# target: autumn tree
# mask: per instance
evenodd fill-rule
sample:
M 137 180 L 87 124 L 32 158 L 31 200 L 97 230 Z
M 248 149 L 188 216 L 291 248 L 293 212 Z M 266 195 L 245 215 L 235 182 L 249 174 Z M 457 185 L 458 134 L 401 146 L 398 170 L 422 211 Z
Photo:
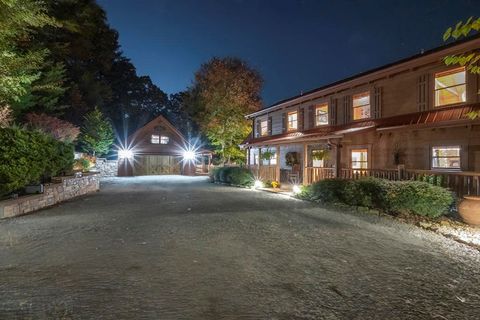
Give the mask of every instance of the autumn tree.
M 449 27 L 445 32 L 442 40 L 447 41 L 451 39 L 458 40 L 467 37 L 472 34 L 480 32 L 480 18 L 471 17 L 465 21 L 460 21 L 454 26 Z M 465 67 L 466 70 L 474 74 L 480 74 L 480 52 L 477 50 L 461 54 L 449 55 L 443 58 L 444 63 L 448 66 L 455 65 Z M 475 119 L 480 116 L 480 111 L 473 111 L 468 114 L 471 119 Z
M 29 128 L 36 130 L 38 130 L 51 136 L 57 140 L 68 143 L 74 142 L 80 133 L 80 129 L 68 121 L 62 120 L 52 116 L 49 116 L 45 114 L 30 113 L 26 115 L 26 123 Z
M 83 150 L 94 155 L 104 155 L 108 153 L 114 141 L 114 132 L 111 123 L 106 119 L 98 108 L 95 108 L 94 110 L 86 114 L 84 118 L 84 122 L 81 131 L 80 140 Z
M 263 81 L 259 73 L 250 67 L 243 61 L 237 58 L 229 57 L 225 58 L 214 58 L 201 66 L 200 70 L 196 72 L 193 86 L 190 91 L 192 101 L 191 106 L 191 113 L 203 132 L 208 138 L 224 162 L 243 161 L 244 155 L 239 149 L 239 145 L 246 136 L 250 133 L 251 125 L 244 116 L 261 108 L 261 102 L 260 93 Z

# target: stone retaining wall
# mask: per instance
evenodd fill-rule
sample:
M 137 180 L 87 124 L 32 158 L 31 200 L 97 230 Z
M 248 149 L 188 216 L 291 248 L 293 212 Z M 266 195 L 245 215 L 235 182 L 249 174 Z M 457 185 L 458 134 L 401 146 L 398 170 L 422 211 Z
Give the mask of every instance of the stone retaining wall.
M 118 172 L 118 161 L 116 160 L 108 160 L 104 158 L 96 158 L 95 170 L 99 172 L 100 176 L 105 177 L 113 177 L 117 176 Z
M 0 201 L 0 219 L 17 216 L 44 208 L 58 203 L 67 200 L 99 190 L 99 174 L 93 174 L 77 178 L 73 177 L 64 177 L 58 178 L 57 182 L 47 185 L 45 185 L 43 194 L 30 195 L 20 197 L 16 199 L 12 199 Z

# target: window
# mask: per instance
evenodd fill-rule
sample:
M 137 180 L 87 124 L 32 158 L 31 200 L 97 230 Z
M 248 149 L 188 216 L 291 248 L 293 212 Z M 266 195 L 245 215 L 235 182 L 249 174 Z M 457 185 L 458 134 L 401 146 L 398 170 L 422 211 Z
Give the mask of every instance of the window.
M 353 120 L 358 120 L 363 119 L 370 118 L 370 94 L 369 92 L 365 92 L 363 93 L 354 95 L 353 98 Z
M 351 152 L 352 169 L 367 169 L 368 167 L 368 150 L 366 149 L 353 149 Z
M 165 136 L 161 136 L 160 139 L 160 144 L 168 144 L 169 142 L 169 137 Z
M 269 162 L 269 165 L 276 165 L 277 163 L 277 155 L 275 151 Z
M 151 135 L 151 143 L 154 144 L 159 144 L 160 142 L 160 136 L 158 135 Z
M 315 109 L 315 120 L 316 126 L 324 125 L 328 125 L 328 104 L 320 104 L 322 105 L 317 105 Z
M 297 129 L 297 111 L 288 113 L 287 126 L 288 131 L 298 130 Z
M 460 169 L 460 150 L 461 150 L 460 146 L 440 146 L 436 147 L 432 147 L 432 168 L 451 169 Z
M 268 134 L 268 121 L 266 120 L 260 122 L 260 135 L 263 136 L 267 136 Z
M 442 106 L 459 103 L 466 102 L 466 78 L 465 69 L 466 68 L 463 67 L 435 74 L 435 106 Z

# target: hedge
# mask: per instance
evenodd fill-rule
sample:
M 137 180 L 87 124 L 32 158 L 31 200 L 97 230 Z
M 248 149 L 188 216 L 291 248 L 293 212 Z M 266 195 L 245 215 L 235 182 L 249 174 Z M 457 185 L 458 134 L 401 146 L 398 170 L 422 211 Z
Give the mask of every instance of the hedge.
M 20 189 L 29 184 L 47 180 L 53 176 L 71 171 L 74 154 L 74 149 L 72 144 L 68 144 L 58 141 L 51 137 L 43 133 L 36 131 L 30 131 L 19 128 L 0 128 L 0 196 L 5 195 Z
M 353 180 L 331 179 L 323 180 L 311 185 L 303 187 L 301 192 L 297 196 L 302 199 L 326 203 L 341 203 L 353 206 L 359 206 L 378 209 L 392 213 L 411 213 L 424 216 L 435 217 L 448 213 L 454 201 L 454 197 L 452 193 L 446 189 L 426 182 L 414 181 L 390 181 L 382 179 L 372 178 L 363 178 L 365 179 Z
M 214 169 L 210 177 L 211 177 L 212 182 L 219 182 L 229 184 L 242 186 L 249 187 L 253 186 L 255 180 L 253 175 L 251 171 L 245 168 L 237 167 L 219 167 Z

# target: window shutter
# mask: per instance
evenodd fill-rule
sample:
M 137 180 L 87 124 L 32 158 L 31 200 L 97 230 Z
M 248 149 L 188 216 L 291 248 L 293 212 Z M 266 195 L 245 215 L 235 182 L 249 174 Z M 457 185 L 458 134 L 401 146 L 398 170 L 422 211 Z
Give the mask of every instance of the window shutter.
M 297 130 L 299 131 L 303 131 L 304 129 L 304 125 L 305 111 L 303 107 L 298 109 L 297 118 L 298 123 L 296 124 L 298 125 Z
M 261 133 L 261 121 L 259 120 L 257 120 L 256 125 L 256 133 L 255 137 L 260 137 Z
M 308 107 L 308 129 L 311 129 L 315 127 L 315 107 L 316 106 L 312 105 Z
M 270 115 L 268 118 L 268 135 L 272 135 L 272 118 Z
M 329 125 L 336 125 L 337 119 L 337 99 L 335 98 L 330 98 L 329 105 L 329 111 L 328 109 L 329 115 Z
M 424 111 L 428 110 L 429 93 L 428 78 L 428 74 L 420 75 L 417 81 L 417 107 L 418 111 Z
M 374 88 L 374 101 L 373 108 L 372 117 L 377 119 L 380 118 L 381 118 L 382 112 L 382 87 L 378 87 Z
M 352 118 L 351 117 L 352 105 L 351 96 L 349 95 L 343 97 L 344 111 L 344 119 L 343 119 L 345 124 L 350 122 Z
M 284 134 L 287 130 L 287 115 L 285 111 L 283 114 L 282 112 L 282 131 Z

